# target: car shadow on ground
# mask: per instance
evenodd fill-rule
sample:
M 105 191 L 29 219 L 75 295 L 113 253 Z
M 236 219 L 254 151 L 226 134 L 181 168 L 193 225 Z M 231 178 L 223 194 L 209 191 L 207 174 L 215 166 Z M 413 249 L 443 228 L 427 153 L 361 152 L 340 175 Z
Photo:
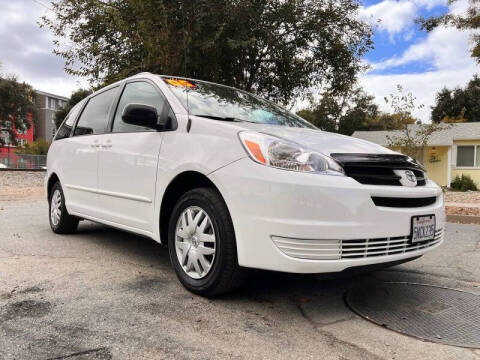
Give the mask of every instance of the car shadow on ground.
M 390 280 L 395 281 L 412 281 L 412 274 L 401 272 L 402 266 L 396 266 L 394 272 L 386 270 L 362 270 L 345 273 L 321 274 L 292 274 L 262 270 L 249 269 L 246 283 L 240 288 L 229 294 L 215 297 L 216 301 L 225 302 L 251 301 L 257 302 L 288 301 L 308 310 L 316 308 L 320 311 L 331 310 L 335 313 L 342 309 L 351 314 L 344 304 L 343 297 L 346 291 L 354 286 Z M 101 225 L 88 222 L 82 222 L 75 236 L 86 242 L 95 244 L 102 247 L 106 256 L 136 264 L 140 267 L 148 267 L 166 272 L 168 280 L 180 286 L 171 266 L 167 247 L 147 238 Z

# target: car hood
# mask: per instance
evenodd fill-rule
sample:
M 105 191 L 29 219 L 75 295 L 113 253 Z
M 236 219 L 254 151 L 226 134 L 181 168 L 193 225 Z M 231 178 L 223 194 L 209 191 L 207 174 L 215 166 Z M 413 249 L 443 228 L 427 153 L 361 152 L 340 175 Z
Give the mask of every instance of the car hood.
M 247 129 L 271 135 L 289 140 L 311 149 L 322 153 L 328 155 L 335 153 L 394 154 L 399 154 L 395 152 L 377 144 L 367 141 L 352 137 L 323 131 L 315 129 L 300 128 L 296 128 L 272 125 L 248 123 L 241 123 L 241 127 Z

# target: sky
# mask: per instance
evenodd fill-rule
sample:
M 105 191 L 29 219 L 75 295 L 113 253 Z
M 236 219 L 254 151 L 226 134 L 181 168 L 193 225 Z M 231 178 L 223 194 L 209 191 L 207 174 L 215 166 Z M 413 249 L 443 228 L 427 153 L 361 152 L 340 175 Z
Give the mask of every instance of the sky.
M 375 25 L 375 33 L 374 37 L 375 49 L 367 54 L 364 60 L 371 68 L 360 77 L 360 81 L 367 92 L 375 96 L 377 102 L 383 110 L 390 110 L 385 102 L 384 97 L 396 92 L 397 85 L 401 85 L 405 92 L 411 92 L 416 98 L 417 106 L 424 105 L 413 114 L 425 122 L 430 121 L 431 107 L 434 103 L 436 93 L 444 87 L 453 88 L 459 86 L 465 86 L 474 74 L 478 72 L 479 67 L 470 56 L 470 34 L 453 28 L 440 27 L 429 33 L 420 30 L 414 22 L 415 18 L 450 13 L 463 13 L 467 5 L 467 0 L 459 0 L 449 7 L 446 0 L 365 0 L 360 12 L 361 18 Z
M 465 85 L 473 75 L 478 72 L 479 67 L 470 56 L 470 34 L 451 28 L 438 28 L 429 33 L 419 30 L 414 21 L 417 17 L 443 14 L 448 12 L 459 13 L 466 9 L 467 0 L 459 0 L 449 7 L 446 0 L 363 0 L 358 17 L 371 23 L 375 29 L 374 40 L 375 48 L 366 55 L 363 60 L 370 68 L 360 76 L 360 83 L 368 93 L 374 95 L 382 110 L 389 111 L 389 107 L 385 104 L 384 97 L 396 92 L 397 85 L 401 85 L 407 92 L 411 92 L 417 99 L 417 105 L 425 105 L 413 114 L 425 122 L 430 121 L 430 107 L 434 102 L 435 94 L 445 86 L 451 88 Z M 88 85 L 85 80 L 65 73 L 63 60 L 53 54 L 53 37 L 49 31 L 38 26 L 40 16 L 48 14 L 49 0 L 0 0 L 0 59 L 1 65 L 0 72 L 7 74 L 14 73 L 22 81 L 28 82 L 36 89 L 68 97 L 74 90 Z

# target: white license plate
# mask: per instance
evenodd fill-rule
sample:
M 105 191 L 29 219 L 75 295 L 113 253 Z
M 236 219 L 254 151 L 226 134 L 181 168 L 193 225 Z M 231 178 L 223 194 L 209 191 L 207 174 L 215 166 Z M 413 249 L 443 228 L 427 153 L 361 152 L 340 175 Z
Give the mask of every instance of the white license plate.
M 435 237 L 435 215 L 428 215 L 426 216 L 416 216 L 412 217 L 412 221 L 411 222 L 412 226 L 411 235 L 411 239 L 412 243 L 414 243 L 431 240 Z

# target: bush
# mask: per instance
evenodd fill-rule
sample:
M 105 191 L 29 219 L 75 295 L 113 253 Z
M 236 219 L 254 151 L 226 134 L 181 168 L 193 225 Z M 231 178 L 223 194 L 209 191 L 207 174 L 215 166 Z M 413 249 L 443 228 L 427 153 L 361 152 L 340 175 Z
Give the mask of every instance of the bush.
M 451 188 L 455 190 L 464 191 L 473 190 L 471 191 L 476 191 L 478 190 L 477 186 L 473 180 L 469 175 L 466 175 L 462 174 L 459 178 L 458 174 L 453 181 L 451 183 Z
M 40 155 L 46 155 L 48 151 L 50 145 L 51 144 L 46 141 L 42 139 L 38 139 L 32 143 L 27 143 L 23 146 L 18 148 L 16 152 L 19 154 Z

